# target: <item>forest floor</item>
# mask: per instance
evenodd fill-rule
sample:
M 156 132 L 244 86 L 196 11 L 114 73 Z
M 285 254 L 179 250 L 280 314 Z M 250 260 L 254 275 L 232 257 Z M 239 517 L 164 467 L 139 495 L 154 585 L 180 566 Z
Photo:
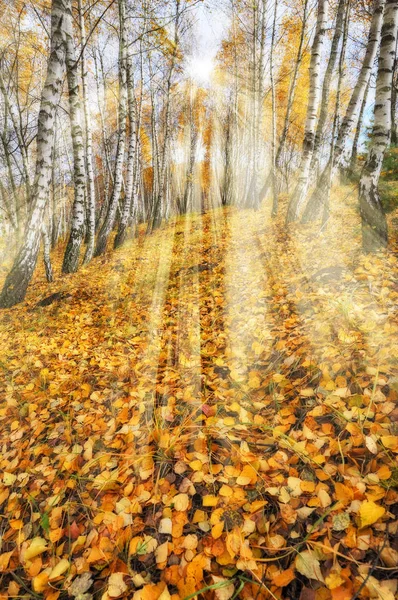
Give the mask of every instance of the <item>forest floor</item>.
M 293 226 L 288 230 L 264 208 L 258 212 L 224 209 L 178 219 L 147 238 L 142 236 L 70 276 L 60 277 L 61 248 L 54 260 L 57 281 L 48 286 L 40 265 L 24 304 L 0 313 L 0 512 L 0 598 L 92 599 L 131 598 L 138 600 L 205 598 L 344 600 L 375 598 L 393 600 L 397 597 L 398 569 L 398 281 L 398 240 L 392 240 L 389 252 L 373 256 L 362 255 L 355 196 L 345 187 L 334 194 L 330 226 L 320 233 L 319 226 Z M 40 301 L 57 292 L 48 305 Z M 1 265 L 2 278 L 9 265 Z

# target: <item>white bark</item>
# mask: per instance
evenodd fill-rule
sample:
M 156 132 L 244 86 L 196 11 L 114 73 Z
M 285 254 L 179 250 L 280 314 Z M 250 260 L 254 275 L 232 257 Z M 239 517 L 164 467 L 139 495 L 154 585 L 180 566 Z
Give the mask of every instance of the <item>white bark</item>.
M 125 154 L 126 134 L 127 108 L 127 91 L 126 72 L 127 68 L 126 61 L 126 30 L 125 7 L 125 0 L 119 0 L 119 14 L 120 30 L 119 55 L 119 130 L 114 177 L 114 184 L 106 216 L 98 235 L 95 251 L 95 257 L 103 254 L 106 250 L 108 239 L 115 223 L 117 209 L 119 202 L 122 189 L 123 179 L 123 167 Z
M 286 221 L 288 223 L 296 220 L 301 209 L 308 188 L 310 175 L 310 168 L 314 147 L 316 127 L 321 96 L 321 57 L 325 36 L 327 17 L 328 0 L 318 0 L 318 9 L 316 31 L 311 54 L 310 73 L 310 85 L 306 119 L 302 157 L 299 169 L 299 177 L 295 190 L 289 203 Z
M 340 40 L 343 34 L 346 11 L 347 0 L 339 0 L 337 11 L 335 29 L 328 63 L 325 74 L 323 85 L 320 113 L 315 137 L 314 148 L 311 164 L 310 171 L 314 172 L 317 168 L 319 161 L 320 152 L 322 145 L 325 126 L 328 114 L 329 100 L 332 81 L 337 64 Z
M 330 159 L 318 180 L 317 185 L 309 200 L 303 215 L 303 220 L 307 222 L 316 218 L 320 209 L 324 202 L 324 195 L 328 185 L 334 178 L 337 172 L 342 165 L 345 154 L 347 143 L 358 120 L 363 100 L 369 81 L 379 45 L 384 8 L 386 0 L 378 0 L 375 6 L 369 33 L 366 52 L 359 76 L 353 92 L 337 137 L 332 163 Z
M 51 12 L 51 49 L 48 63 L 46 80 L 42 93 L 38 124 L 36 159 L 36 167 L 32 195 L 32 209 L 26 227 L 23 245 L 19 251 L 12 268 L 7 277 L 0 296 L 0 307 L 10 307 L 22 301 L 36 266 L 40 243 L 41 231 L 45 209 L 48 201 L 51 179 L 56 109 L 61 96 L 65 61 L 65 43 L 64 18 L 70 8 L 68 0 L 53 0 Z
M 114 243 L 115 248 L 120 247 L 125 241 L 129 224 L 131 212 L 131 206 L 133 197 L 135 168 L 136 168 L 137 136 L 136 128 L 137 124 L 135 110 L 134 82 L 133 75 L 133 64 L 129 55 L 127 61 L 127 91 L 128 103 L 129 131 L 128 150 L 126 174 L 125 196 L 117 234 Z
M 395 58 L 398 23 L 398 0 L 387 0 L 385 10 L 381 38 L 381 42 L 376 89 L 376 95 L 374 111 L 374 122 L 369 153 L 362 174 L 359 187 L 359 197 L 362 228 L 363 248 L 364 252 L 373 252 L 387 246 L 388 240 L 387 222 L 381 205 L 378 188 L 379 179 L 385 152 L 390 140 L 391 130 L 391 104 L 394 62 Z
M 73 205 L 71 229 L 64 257 L 62 269 L 63 273 L 72 273 L 78 270 L 81 246 L 83 242 L 85 233 L 85 191 L 86 177 L 82 123 L 83 119 L 79 88 L 78 65 L 76 59 L 75 44 L 73 34 L 73 24 L 71 12 L 69 10 L 65 22 L 66 35 L 65 39 L 68 89 L 73 157 L 74 200 Z M 70 6 L 70 0 L 67 1 Z
M 84 265 L 90 261 L 94 254 L 95 232 L 95 214 L 96 206 L 93 160 L 91 117 L 88 96 L 87 65 L 86 60 L 86 39 L 85 24 L 82 0 L 78 0 L 78 4 L 79 20 L 81 36 L 81 65 L 82 81 L 83 103 L 85 130 L 85 152 L 86 150 L 85 162 L 87 177 L 87 202 L 86 210 L 87 232 L 87 244 L 84 259 Z
M 271 167 L 272 171 L 272 194 L 273 198 L 272 211 L 272 216 L 276 216 L 278 208 L 278 186 L 276 166 L 276 119 L 277 115 L 275 82 L 274 69 L 274 51 L 276 31 L 276 24 L 278 5 L 278 1 L 274 0 L 274 5 L 273 22 L 271 39 L 270 62 L 271 93 L 272 99 L 272 129 L 271 152 L 271 157 L 272 163 Z
M 153 203 L 150 220 L 148 226 L 148 232 L 152 232 L 155 229 L 160 226 L 163 218 L 167 179 L 167 162 L 169 154 L 169 144 L 171 132 L 170 129 L 171 93 L 173 76 L 176 66 L 179 47 L 179 31 L 181 14 L 180 9 L 181 0 L 175 0 L 176 13 L 175 14 L 174 39 L 173 49 L 166 85 L 166 93 L 164 111 L 164 136 L 162 146 L 159 181 L 159 189 Z

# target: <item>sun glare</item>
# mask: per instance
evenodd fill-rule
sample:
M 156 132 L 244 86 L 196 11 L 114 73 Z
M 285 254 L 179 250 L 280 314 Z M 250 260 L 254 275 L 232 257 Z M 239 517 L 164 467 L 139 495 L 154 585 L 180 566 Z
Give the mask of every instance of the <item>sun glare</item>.
M 198 83 L 205 84 L 210 82 L 211 75 L 214 68 L 214 63 L 212 57 L 191 57 L 188 62 L 187 69 L 188 74 Z

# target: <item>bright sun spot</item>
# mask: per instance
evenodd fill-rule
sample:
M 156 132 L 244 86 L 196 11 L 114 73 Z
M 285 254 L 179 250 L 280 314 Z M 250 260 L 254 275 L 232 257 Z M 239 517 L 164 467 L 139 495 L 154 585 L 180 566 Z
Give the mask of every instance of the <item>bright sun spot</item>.
M 187 67 L 187 71 L 190 76 L 199 83 L 204 84 L 210 82 L 210 78 L 214 67 L 214 63 L 212 57 L 191 57 L 188 62 Z

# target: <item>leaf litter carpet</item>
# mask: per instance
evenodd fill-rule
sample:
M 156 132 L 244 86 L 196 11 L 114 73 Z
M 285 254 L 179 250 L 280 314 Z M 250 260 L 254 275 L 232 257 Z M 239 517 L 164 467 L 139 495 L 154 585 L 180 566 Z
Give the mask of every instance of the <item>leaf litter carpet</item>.
M 398 393 L 397 254 L 394 242 L 389 252 L 371 257 L 360 254 L 360 228 L 354 206 L 342 222 L 337 206 L 330 228 L 319 234 L 319 228 L 296 226 L 287 231 L 264 210 L 255 213 L 227 209 L 181 218 L 149 237 L 143 237 L 48 286 L 40 267 L 24 304 L 0 314 L 1 477 L 0 598 L 33 598 L 82 600 L 124 598 L 138 600 L 208 598 L 342 600 L 397 597 L 398 557 Z M 54 266 L 59 270 L 60 252 Z

